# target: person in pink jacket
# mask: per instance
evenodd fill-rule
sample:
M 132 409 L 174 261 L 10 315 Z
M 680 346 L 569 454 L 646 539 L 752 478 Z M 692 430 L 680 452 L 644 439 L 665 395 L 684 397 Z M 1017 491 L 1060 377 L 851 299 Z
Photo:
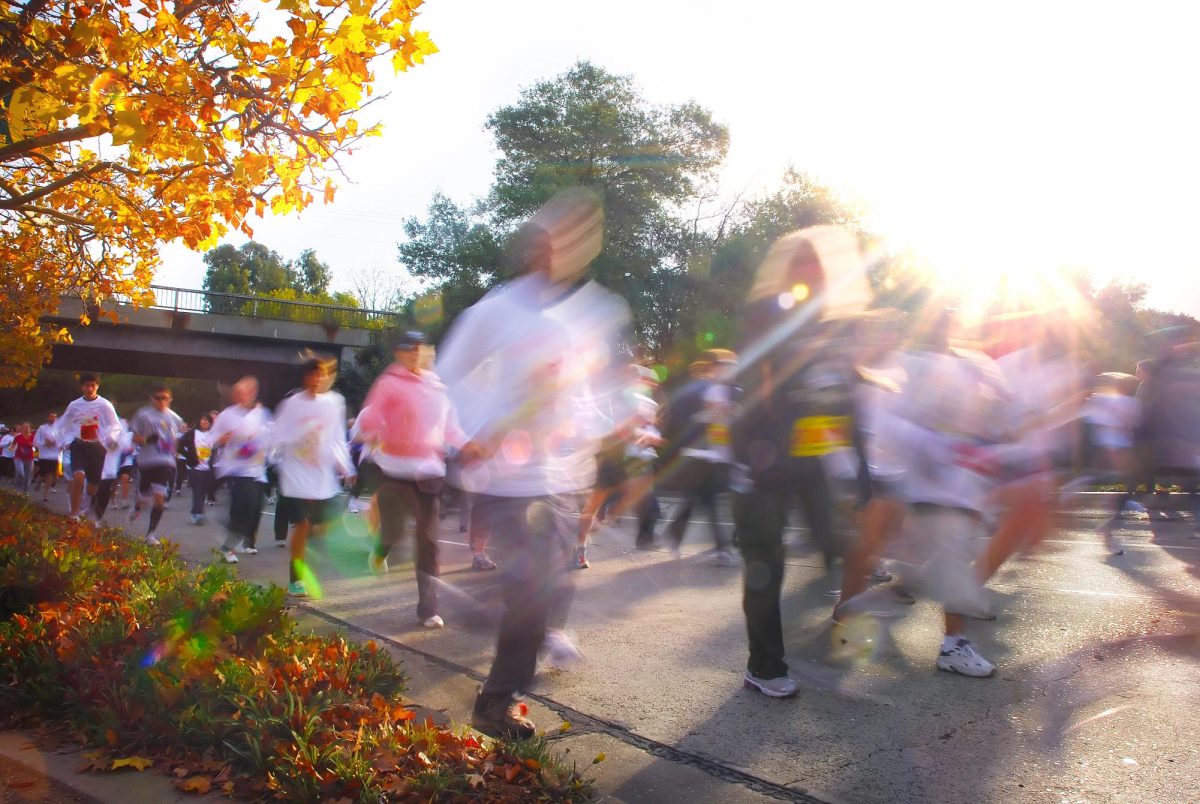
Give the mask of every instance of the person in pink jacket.
M 438 612 L 437 587 L 439 573 L 437 530 L 439 519 L 440 496 L 446 473 L 446 447 L 456 447 L 467 457 L 476 453 L 463 432 L 442 383 L 433 372 L 421 368 L 423 351 L 431 348 L 421 331 L 401 332 L 394 345 L 394 362 L 378 377 L 369 392 L 357 421 L 358 439 L 373 447 L 373 458 L 382 473 L 375 501 L 380 519 L 380 537 L 368 560 L 371 570 L 380 574 L 387 572 L 387 557 L 392 547 L 404 537 L 411 521 L 414 526 L 419 603 L 417 617 L 426 628 L 443 628 L 444 622 Z

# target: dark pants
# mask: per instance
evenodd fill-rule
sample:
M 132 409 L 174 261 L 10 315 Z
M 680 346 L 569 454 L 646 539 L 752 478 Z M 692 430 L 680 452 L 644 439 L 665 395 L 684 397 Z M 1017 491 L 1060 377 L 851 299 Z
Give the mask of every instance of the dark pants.
M 92 504 L 93 510 L 97 518 L 103 517 L 111 500 L 115 483 L 115 479 L 104 479 L 99 482 L 96 493 L 92 499 Z
M 783 536 L 793 495 L 781 490 L 755 489 L 748 493 L 734 495 L 736 539 L 744 560 L 743 609 L 746 621 L 749 646 L 748 671 L 757 678 L 771 679 L 786 675 L 788 668 L 785 661 L 780 606 L 785 554 Z M 832 504 L 823 470 L 817 458 L 795 462 L 793 467 L 794 489 L 798 492 L 809 526 L 826 557 L 827 567 L 835 554 L 832 526 Z
M 230 505 L 227 537 L 222 549 L 227 550 L 233 549 L 242 540 L 247 547 L 254 547 L 257 531 L 263 508 L 263 484 L 255 478 L 247 477 L 228 477 L 226 482 L 230 490 Z
M 276 504 L 273 528 L 274 540 L 279 543 L 286 543 L 290 526 L 292 522 L 291 499 L 280 494 L 276 497 Z
M 195 516 L 202 515 L 205 501 L 212 493 L 215 487 L 212 471 L 189 468 L 188 473 L 188 481 L 192 491 L 192 501 L 191 514 Z
M 438 559 L 438 530 L 441 484 L 423 484 L 384 475 L 379 480 L 376 495 L 380 526 L 380 538 L 374 554 L 378 557 L 386 558 L 392 547 L 404 538 L 411 522 L 415 540 L 417 581 L 419 598 L 417 613 L 418 618 L 423 620 L 438 614 L 437 586 L 440 570 Z
M 481 528 L 489 534 L 489 545 L 500 566 L 498 573 L 503 588 L 504 608 L 500 623 L 495 657 L 478 705 L 485 706 L 489 700 L 512 696 L 528 689 L 536 672 L 537 656 L 546 635 L 547 623 L 564 621 L 572 596 L 572 580 L 568 569 L 578 527 L 578 508 L 569 499 L 559 496 L 508 498 L 478 495 L 472 510 L 473 527 Z
M 729 540 L 723 528 L 718 522 L 717 496 L 727 489 L 728 466 L 724 464 L 686 456 L 681 458 L 674 483 L 684 495 L 682 505 L 667 529 L 668 545 L 677 549 L 682 541 L 694 507 L 699 505 L 709 517 L 715 546 L 718 550 L 729 549 Z

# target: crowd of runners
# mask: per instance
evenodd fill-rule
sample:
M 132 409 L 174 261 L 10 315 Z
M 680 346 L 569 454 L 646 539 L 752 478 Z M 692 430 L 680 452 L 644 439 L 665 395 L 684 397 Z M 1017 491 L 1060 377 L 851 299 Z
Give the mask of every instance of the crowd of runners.
M 1120 524 L 1141 491 L 1152 516 L 1171 516 L 1163 491 L 1182 486 L 1199 514 L 1200 382 L 1190 368 L 1198 334 L 1183 326 L 1153 334 L 1136 376 L 1111 372 L 1088 359 L 1081 316 L 1069 306 L 966 320 L 949 307 L 927 304 L 919 314 L 874 309 L 855 237 L 837 227 L 815 227 L 788 235 L 771 247 L 744 302 L 740 343 L 700 352 L 680 379 L 632 353 L 628 305 L 587 275 L 602 245 L 603 213 L 593 196 L 575 191 L 557 197 L 517 230 L 507 252 L 513 276 L 454 321 L 437 352 L 422 331 L 401 331 L 392 340 L 394 362 L 378 377 L 353 421 L 334 385 L 337 362 L 309 354 L 300 369 L 300 386 L 269 412 L 251 376 L 231 386 L 231 405 L 188 426 L 171 409 L 171 391 L 163 386 L 126 422 L 99 393 L 99 377 L 81 374 L 81 397 L 33 431 L 28 423 L 0 434 L 0 455 L 17 488 L 47 499 L 64 475 L 73 515 L 99 520 L 110 503 L 129 507 L 131 526 L 153 545 L 163 510 L 186 475 L 198 524 L 219 484 L 229 495 L 222 561 L 255 554 L 258 525 L 270 490 L 276 489 L 275 542 L 290 551 L 288 593 L 305 597 L 317 579 L 306 563 L 306 543 L 347 505 L 370 521 L 369 571 L 386 574 L 392 548 L 413 538 L 420 624 L 432 629 L 445 626 L 439 606 L 439 524 L 448 498 L 458 501 L 460 531 L 469 535 L 474 570 L 496 572 L 504 593 L 494 663 L 475 703 L 473 722 L 485 734 L 532 736 L 520 705 L 543 651 L 575 653 L 563 632 L 572 596 L 572 571 L 589 568 L 588 538 L 602 523 L 632 522 L 631 545 L 678 551 L 694 511 L 708 515 L 714 565 L 741 569 L 748 652 L 744 686 L 776 698 L 799 691 L 786 663 L 781 603 L 788 517 L 798 507 L 827 568 L 841 567 L 841 585 L 832 613 L 833 656 L 841 659 L 869 649 L 888 605 L 926 595 L 945 611 L 944 639 L 929 649 L 937 669 L 979 678 L 996 669 L 969 641 L 970 621 L 995 618 L 984 585 L 1013 554 L 1034 549 L 1081 490 L 1110 485 L 1126 491 L 1096 536 L 1113 556 L 1121 556 Z M 734 527 L 720 525 L 723 500 L 731 500 Z M 663 528 L 664 498 L 676 501 Z

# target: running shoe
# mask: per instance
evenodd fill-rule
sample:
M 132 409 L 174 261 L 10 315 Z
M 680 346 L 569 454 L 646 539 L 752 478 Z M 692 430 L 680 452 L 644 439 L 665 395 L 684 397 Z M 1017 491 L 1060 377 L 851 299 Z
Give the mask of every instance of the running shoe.
M 287 547 L 286 539 L 282 540 L 275 540 L 275 547 L 282 549 Z
M 307 597 L 308 593 L 302 581 L 294 581 L 289 584 L 287 591 L 289 595 L 296 597 Z
M 730 550 L 726 549 L 716 550 L 710 561 L 713 565 L 723 567 L 737 567 L 741 566 L 741 560 Z
M 222 560 L 226 563 L 234 564 L 238 562 L 237 554 L 232 550 L 223 550 L 221 553 Z
M 145 543 L 150 546 L 160 546 L 161 544 L 160 540 L 151 533 L 145 537 Z
M 949 650 L 943 649 L 936 662 L 937 669 L 944 671 L 961 674 L 969 677 L 984 678 L 991 676 L 996 668 L 976 651 L 971 642 L 964 638 L 960 638 Z
M 243 545 L 236 548 L 236 552 L 241 554 L 250 555 L 257 555 L 259 551 L 253 546 L 247 546 L 243 544 Z
M 191 521 L 193 525 L 198 526 L 204 524 L 204 518 L 200 515 L 195 514 L 191 516 Z
M 440 629 L 445 626 L 445 622 L 440 616 L 436 614 L 428 618 L 422 620 L 422 626 L 428 629 Z
M 583 654 L 565 632 L 555 629 L 548 629 L 543 644 L 545 665 L 559 669 L 567 669 L 578 664 L 583 661 Z
M 892 581 L 894 576 L 880 565 L 870 575 L 870 581 L 877 583 L 886 583 Z
M 497 569 L 498 565 L 483 552 L 474 554 L 472 562 L 472 569 L 480 571 L 489 571 Z
M 376 556 L 374 552 L 368 554 L 368 567 L 373 574 L 380 575 L 387 574 L 389 570 L 388 564 L 385 557 Z
M 580 570 L 590 568 L 587 558 L 585 545 L 580 545 L 575 548 L 571 566 L 572 569 Z
M 528 709 L 524 704 L 503 696 L 492 696 L 486 697 L 481 693 L 477 699 L 473 712 L 471 724 L 474 729 L 490 737 L 497 739 L 514 740 L 528 739 L 536 735 L 536 727 L 525 715 Z
M 754 676 L 748 672 L 745 676 L 743 686 L 747 689 L 756 690 L 769 697 L 776 698 L 787 698 L 796 695 L 800 688 L 796 681 L 787 676 L 770 679 L 764 679 Z

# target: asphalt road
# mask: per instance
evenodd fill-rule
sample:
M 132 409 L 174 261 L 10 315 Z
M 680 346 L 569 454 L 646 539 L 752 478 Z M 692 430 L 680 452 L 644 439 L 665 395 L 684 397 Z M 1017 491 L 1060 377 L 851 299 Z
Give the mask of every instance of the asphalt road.
M 1109 557 L 1092 531 L 1099 521 L 1085 513 L 1062 521 L 1060 531 L 1035 554 L 1009 563 L 992 583 L 999 614 L 997 621 L 973 623 L 971 636 L 983 654 L 1000 667 L 995 677 L 978 681 L 934 670 L 941 618 L 931 603 L 891 607 L 871 656 L 846 665 L 828 661 L 829 618 L 838 579 L 825 574 L 800 529 L 794 529 L 783 596 L 789 662 L 804 688 L 794 700 L 778 701 L 741 689 L 746 643 L 740 607 L 740 570 L 707 564 L 708 525 L 694 522 L 679 560 L 666 551 L 633 551 L 631 522 L 602 529 L 589 551 L 593 568 L 573 574 L 578 587 L 569 625 L 587 661 L 567 671 L 540 675 L 534 714 L 546 727 L 573 718 L 585 735 L 618 747 L 629 756 L 624 768 L 597 766 L 600 788 L 613 799 L 636 801 L 759 800 L 769 798 L 852 802 L 1103 801 L 1194 801 L 1200 799 L 1200 663 L 1200 544 L 1187 525 L 1128 520 L 1125 556 Z M 411 565 L 394 558 L 390 575 L 376 578 L 366 570 L 368 541 L 362 516 L 346 515 L 310 555 L 324 594 L 296 608 L 303 621 L 322 627 L 346 626 L 354 637 L 377 636 L 406 656 L 414 676 L 412 697 L 463 722 L 469 716 L 472 688 L 490 664 L 499 599 L 494 573 L 474 572 L 454 515 L 443 522 L 442 612 L 448 628 L 426 632 L 415 619 L 416 591 Z M 213 561 L 222 535 L 219 525 L 191 526 L 183 501 L 176 500 L 160 528 L 191 562 Z M 287 553 L 272 546 L 270 515 L 260 527 L 260 555 L 244 557 L 237 569 L 248 580 L 286 584 Z M 108 512 L 109 523 L 122 524 L 125 512 Z M 220 507 L 207 509 L 211 520 L 220 520 Z M 51 505 L 66 509 L 61 490 Z

